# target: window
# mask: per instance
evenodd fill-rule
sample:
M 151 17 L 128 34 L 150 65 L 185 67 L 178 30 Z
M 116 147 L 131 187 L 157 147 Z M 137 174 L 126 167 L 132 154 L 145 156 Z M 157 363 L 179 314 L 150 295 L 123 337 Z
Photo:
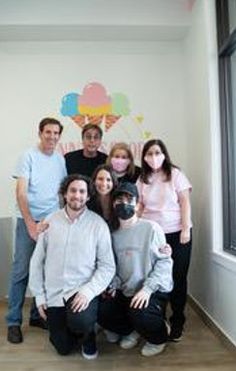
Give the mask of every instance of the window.
M 223 187 L 224 243 L 224 249 L 232 254 L 236 255 L 236 0 L 216 0 L 217 18 L 218 41 L 219 59 L 219 76 L 220 88 L 221 122 L 222 152 Z

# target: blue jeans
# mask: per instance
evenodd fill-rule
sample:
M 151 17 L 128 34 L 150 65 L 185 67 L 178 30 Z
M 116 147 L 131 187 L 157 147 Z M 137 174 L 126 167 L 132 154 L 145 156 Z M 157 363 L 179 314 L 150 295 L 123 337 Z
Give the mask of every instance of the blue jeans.
M 17 218 L 16 232 L 15 241 L 15 249 L 12 269 L 10 281 L 8 304 L 8 314 L 6 315 L 6 319 L 8 326 L 17 325 L 22 325 L 22 311 L 24 303 L 25 297 L 25 293 L 27 288 L 29 276 L 29 268 L 30 260 L 34 250 L 36 244 L 34 240 L 31 239 L 28 233 L 26 225 L 23 218 Z M 33 300 L 30 313 L 30 319 L 39 319 L 39 314 L 35 302 L 35 300 Z

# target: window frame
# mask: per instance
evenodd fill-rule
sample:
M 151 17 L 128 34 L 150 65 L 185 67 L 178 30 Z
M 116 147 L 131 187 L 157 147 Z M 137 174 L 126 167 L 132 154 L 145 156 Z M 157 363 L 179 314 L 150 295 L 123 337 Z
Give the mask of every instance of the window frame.
M 233 143 L 233 129 L 234 123 L 232 97 L 233 98 L 232 88 L 231 57 L 236 50 L 236 27 L 230 34 L 228 4 L 228 0 L 216 0 L 217 27 L 218 47 L 219 77 L 220 107 L 221 135 L 222 164 L 223 194 L 223 226 L 224 234 L 223 239 L 225 251 L 236 256 L 236 186 L 235 182 L 236 176 L 236 164 L 234 151 L 236 151 L 236 144 Z

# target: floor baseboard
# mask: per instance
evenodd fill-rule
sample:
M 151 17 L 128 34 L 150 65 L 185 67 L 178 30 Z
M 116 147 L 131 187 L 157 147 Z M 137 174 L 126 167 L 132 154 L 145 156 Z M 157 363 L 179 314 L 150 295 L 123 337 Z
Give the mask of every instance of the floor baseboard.
M 198 303 L 192 296 L 188 296 L 188 302 L 189 304 L 192 308 L 199 316 L 202 320 L 209 328 L 214 334 L 214 335 L 218 337 L 225 347 L 236 355 L 236 346 L 226 335 L 216 324 L 207 313 Z

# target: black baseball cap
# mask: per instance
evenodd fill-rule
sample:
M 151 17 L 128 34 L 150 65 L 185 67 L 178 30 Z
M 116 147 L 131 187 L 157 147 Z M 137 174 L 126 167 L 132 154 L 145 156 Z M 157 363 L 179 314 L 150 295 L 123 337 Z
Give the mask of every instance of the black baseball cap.
M 136 185 L 132 183 L 128 182 L 121 182 L 117 187 L 114 192 L 113 195 L 114 198 L 119 195 L 124 193 L 127 194 L 131 195 L 132 197 L 136 197 L 137 200 L 138 198 L 138 190 Z

